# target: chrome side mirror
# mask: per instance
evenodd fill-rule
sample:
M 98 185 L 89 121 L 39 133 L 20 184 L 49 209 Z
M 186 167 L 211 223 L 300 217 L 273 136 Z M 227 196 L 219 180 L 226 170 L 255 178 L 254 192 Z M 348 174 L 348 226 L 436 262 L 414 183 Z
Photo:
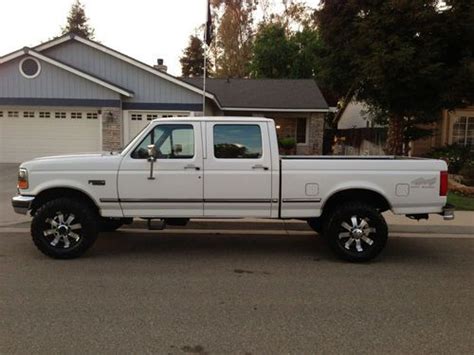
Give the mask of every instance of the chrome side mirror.
M 148 152 L 148 160 L 151 161 L 156 161 L 157 153 L 156 149 L 154 144 L 151 144 L 147 146 Z
M 150 163 L 150 176 L 149 174 L 148 180 L 153 180 L 155 179 L 153 175 L 154 162 L 156 161 L 157 153 L 156 149 L 154 144 L 151 144 L 147 146 L 148 152 L 148 160 Z

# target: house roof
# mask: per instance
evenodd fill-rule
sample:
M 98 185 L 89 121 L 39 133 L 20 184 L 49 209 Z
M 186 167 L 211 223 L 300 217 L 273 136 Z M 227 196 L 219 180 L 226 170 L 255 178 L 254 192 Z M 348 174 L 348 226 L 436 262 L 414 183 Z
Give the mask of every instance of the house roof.
M 25 47 L 6 56 L 0 58 L 0 65 L 11 61 L 22 56 L 27 55 L 48 63 L 90 81 L 107 88 L 120 94 L 129 97 L 133 97 L 134 93 L 131 91 L 93 75 L 85 72 L 79 69 L 44 55 L 28 47 Z
M 315 81 L 311 79 L 214 79 L 210 78 L 206 80 L 206 90 L 214 94 L 217 98 L 223 110 L 248 111 L 287 111 L 324 112 L 328 111 L 328 106 L 322 94 Z M 201 88 L 203 87 L 203 82 L 202 78 L 186 78 L 182 80 Z

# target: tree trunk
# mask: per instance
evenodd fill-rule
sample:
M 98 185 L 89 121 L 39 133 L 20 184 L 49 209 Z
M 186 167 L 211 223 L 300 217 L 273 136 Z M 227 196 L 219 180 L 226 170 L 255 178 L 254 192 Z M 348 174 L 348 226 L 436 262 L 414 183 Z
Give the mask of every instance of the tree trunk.
M 385 150 L 386 154 L 391 155 L 404 155 L 404 122 L 403 117 L 399 116 L 394 116 L 389 119 L 389 123 L 387 140 Z

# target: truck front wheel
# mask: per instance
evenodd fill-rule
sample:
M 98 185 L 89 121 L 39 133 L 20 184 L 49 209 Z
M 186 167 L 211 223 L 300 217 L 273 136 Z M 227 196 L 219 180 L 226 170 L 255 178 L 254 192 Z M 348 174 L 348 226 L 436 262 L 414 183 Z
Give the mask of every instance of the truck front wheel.
M 340 208 L 334 209 L 330 215 L 325 229 L 325 233 L 330 247 L 340 258 L 355 262 L 361 262 L 371 260 L 381 253 L 386 244 L 388 236 L 388 229 L 385 221 L 381 213 L 371 206 L 363 203 L 351 202 L 341 206 Z
M 59 198 L 46 203 L 38 209 L 33 219 L 31 227 L 31 233 L 33 241 L 37 248 L 44 254 L 53 258 L 62 259 L 69 259 L 78 257 L 85 253 L 93 244 L 96 240 L 98 231 L 97 220 L 97 216 L 86 203 L 68 198 Z

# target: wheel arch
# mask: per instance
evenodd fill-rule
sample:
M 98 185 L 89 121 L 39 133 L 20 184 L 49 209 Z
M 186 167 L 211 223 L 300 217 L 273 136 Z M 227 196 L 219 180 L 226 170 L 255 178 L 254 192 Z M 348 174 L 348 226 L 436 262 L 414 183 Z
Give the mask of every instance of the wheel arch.
M 328 212 L 336 206 L 342 203 L 353 201 L 359 202 L 362 201 L 369 204 L 383 212 L 392 208 L 387 198 L 380 192 L 372 189 L 366 188 L 349 188 L 337 191 L 336 191 L 329 196 L 326 200 L 322 207 L 322 213 Z
M 47 202 L 61 197 L 70 197 L 76 199 L 81 200 L 88 204 L 95 212 L 99 213 L 99 207 L 91 196 L 86 192 L 77 188 L 71 187 L 52 187 L 41 191 L 36 195 L 32 205 L 31 214 L 34 215 L 37 209 Z

